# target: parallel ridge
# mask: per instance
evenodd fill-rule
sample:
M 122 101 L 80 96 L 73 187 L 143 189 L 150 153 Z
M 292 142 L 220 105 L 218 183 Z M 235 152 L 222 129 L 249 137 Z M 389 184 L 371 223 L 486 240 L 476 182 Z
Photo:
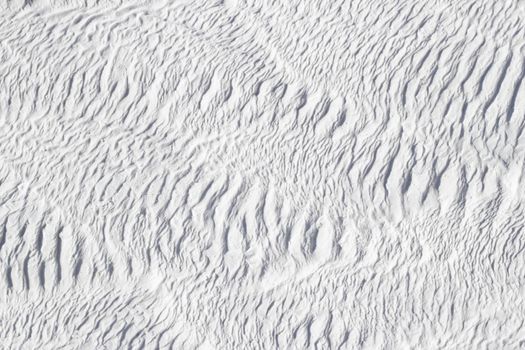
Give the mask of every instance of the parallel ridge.
M 519 2 L 463 2 L 459 4 L 387 1 L 375 8 L 363 2 L 303 6 L 303 2 L 227 2 L 219 3 L 162 2 L 46 9 L 28 3 L 23 11 L 2 13 L 0 20 L 0 172 L 0 258 L 1 292 L 10 308 L 0 319 L 7 329 L 19 329 L 15 300 L 27 303 L 26 317 L 32 325 L 47 317 L 45 299 L 55 308 L 87 308 L 100 323 L 114 311 L 96 308 L 101 299 L 132 298 L 126 289 L 137 287 L 135 307 L 145 314 L 136 336 L 115 343 L 94 325 L 76 332 L 77 342 L 92 348 L 94 339 L 108 347 L 195 348 L 201 343 L 220 348 L 398 348 L 404 346 L 442 348 L 469 347 L 517 347 L 524 335 L 521 303 L 508 310 L 523 289 L 523 184 L 525 105 L 525 66 L 523 18 Z M 11 347 L 74 347 L 73 338 L 55 339 L 42 327 L 13 338 Z M 126 303 L 122 301 L 123 313 L 115 316 L 121 323 L 129 322 Z M 155 293 L 160 289 L 173 302 L 167 306 Z M 49 324 L 62 325 L 58 315 Z M 79 297 L 63 297 L 72 291 Z

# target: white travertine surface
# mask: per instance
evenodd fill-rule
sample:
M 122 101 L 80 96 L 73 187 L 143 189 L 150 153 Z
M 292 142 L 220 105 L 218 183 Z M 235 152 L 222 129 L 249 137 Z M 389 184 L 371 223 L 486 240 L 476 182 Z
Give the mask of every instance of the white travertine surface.
M 112 1 L 0 0 L 0 349 L 525 349 L 525 2 L 521 0 L 338 0 Z

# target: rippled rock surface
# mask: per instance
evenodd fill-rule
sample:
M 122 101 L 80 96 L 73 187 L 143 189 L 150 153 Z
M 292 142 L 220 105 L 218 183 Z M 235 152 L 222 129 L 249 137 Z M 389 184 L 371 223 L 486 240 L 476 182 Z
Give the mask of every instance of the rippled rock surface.
M 0 0 L 0 349 L 525 349 L 525 2 L 520 0 L 252 1 L 134 1 Z

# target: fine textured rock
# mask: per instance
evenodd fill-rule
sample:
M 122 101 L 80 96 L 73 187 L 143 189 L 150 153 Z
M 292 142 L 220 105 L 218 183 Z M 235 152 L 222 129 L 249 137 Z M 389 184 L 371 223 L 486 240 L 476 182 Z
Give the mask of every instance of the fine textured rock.
M 0 0 L 0 349 L 525 349 L 525 133 L 525 2 L 518 0 L 434 0 L 336 1 L 304 0 L 148 1 Z

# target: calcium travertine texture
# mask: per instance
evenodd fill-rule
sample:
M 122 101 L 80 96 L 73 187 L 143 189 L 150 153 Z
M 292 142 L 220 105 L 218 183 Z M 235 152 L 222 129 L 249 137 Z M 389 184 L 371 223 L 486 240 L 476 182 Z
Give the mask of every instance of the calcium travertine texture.
M 1 0 L 0 25 L 0 349 L 525 349 L 525 179 L 525 2 L 516 0 L 382 1 L 151 1 L 116 3 Z

